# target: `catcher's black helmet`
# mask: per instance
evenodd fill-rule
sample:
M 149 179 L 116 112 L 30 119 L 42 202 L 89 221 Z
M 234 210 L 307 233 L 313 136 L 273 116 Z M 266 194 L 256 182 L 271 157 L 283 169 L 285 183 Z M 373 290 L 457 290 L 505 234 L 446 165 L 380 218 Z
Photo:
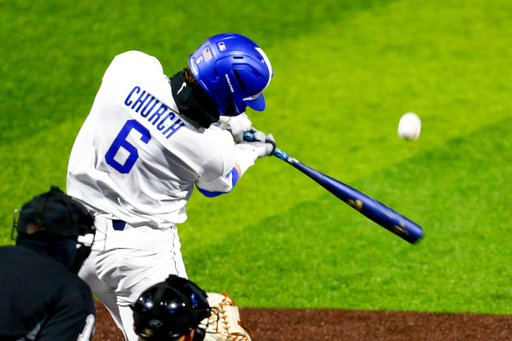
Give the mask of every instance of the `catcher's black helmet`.
M 196 333 L 194 337 L 194 341 L 201 340 L 204 338 L 204 329 L 197 326 L 201 321 L 210 316 L 210 308 L 207 299 L 207 294 L 194 283 L 186 279 L 178 277 L 174 275 L 170 275 L 165 281 L 154 285 L 143 292 L 132 307 L 134 315 L 134 328 L 136 333 L 144 340 L 162 340 L 171 341 L 189 333 L 195 329 Z

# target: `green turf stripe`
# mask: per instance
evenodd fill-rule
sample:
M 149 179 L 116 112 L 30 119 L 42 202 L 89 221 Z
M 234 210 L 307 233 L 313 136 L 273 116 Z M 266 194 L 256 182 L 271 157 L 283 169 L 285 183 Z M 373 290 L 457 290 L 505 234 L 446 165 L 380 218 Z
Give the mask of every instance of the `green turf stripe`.
M 508 180 L 512 175 L 510 148 L 512 119 L 507 119 L 468 136 L 450 141 L 443 147 L 423 153 L 391 168 L 355 182 L 353 186 L 389 205 L 424 226 L 426 238 L 419 246 L 412 246 L 369 221 L 329 194 L 322 195 L 314 200 L 300 204 L 287 211 L 231 234 L 222 236 L 208 236 L 209 242 L 196 243 L 187 239 L 184 249 L 189 275 L 215 290 L 228 290 L 241 299 L 239 304 L 258 307 L 270 306 L 291 307 L 333 307 L 355 309 L 379 309 L 493 313 L 508 314 L 512 312 L 509 260 L 512 252 L 512 232 L 508 227 L 511 215 L 506 208 L 512 200 L 512 186 Z

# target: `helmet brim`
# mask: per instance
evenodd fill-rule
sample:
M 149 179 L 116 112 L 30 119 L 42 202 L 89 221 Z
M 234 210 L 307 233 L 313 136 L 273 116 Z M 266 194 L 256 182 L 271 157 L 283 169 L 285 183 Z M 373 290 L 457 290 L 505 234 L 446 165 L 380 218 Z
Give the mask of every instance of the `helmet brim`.
M 248 100 L 244 100 L 245 104 L 255 110 L 260 111 L 264 111 L 266 105 L 263 94 L 260 94 L 256 99 Z

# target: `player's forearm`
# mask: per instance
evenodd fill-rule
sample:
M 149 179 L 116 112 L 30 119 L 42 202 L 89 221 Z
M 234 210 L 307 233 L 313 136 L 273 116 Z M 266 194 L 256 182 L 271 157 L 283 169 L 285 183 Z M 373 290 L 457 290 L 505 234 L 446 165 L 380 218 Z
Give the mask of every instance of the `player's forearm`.
M 235 164 L 234 168 L 237 170 L 238 174 L 238 179 L 240 179 L 242 175 L 242 173 L 240 165 L 239 166 L 238 162 L 235 162 Z
M 204 195 L 208 197 L 215 197 L 230 192 L 234 187 L 238 181 L 250 166 L 254 165 L 256 159 L 264 156 L 267 154 L 266 150 L 265 143 L 257 143 L 250 146 L 241 144 L 238 144 L 235 148 L 235 164 L 228 175 L 206 183 L 199 182 L 195 183 L 199 191 Z
M 239 178 L 241 178 L 243 174 L 247 171 L 247 169 L 253 165 L 254 165 L 255 161 L 258 157 L 258 156 L 254 151 L 243 149 L 238 144 L 235 150 L 235 168 L 237 169 L 239 176 Z

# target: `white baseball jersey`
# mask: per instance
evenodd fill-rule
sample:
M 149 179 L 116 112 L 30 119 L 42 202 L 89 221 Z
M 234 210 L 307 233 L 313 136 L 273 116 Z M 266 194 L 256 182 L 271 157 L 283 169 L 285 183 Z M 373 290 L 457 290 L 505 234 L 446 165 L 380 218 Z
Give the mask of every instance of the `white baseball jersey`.
M 168 78 L 164 75 L 162 66 L 156 58 L 137 51 L 130 51 L 115 57 L 105 74 L 91 110 L 74 143 L 68 166 L 67 193 L 79 199 L 96 211 L 98 215 L 111 219 L 121 220 L 132 225 L 140 224 L 163 228 L 184 222 L 186 218 L 185 205 L 192 193 L 194 184 L 202 189 L 213 192 L 229 192 L 236 181 L 232 172 L 235 162 L 235 147 L 232 136 L 221 123 L 215 123 L 207 129 L 197 128 L 179 115 Z

